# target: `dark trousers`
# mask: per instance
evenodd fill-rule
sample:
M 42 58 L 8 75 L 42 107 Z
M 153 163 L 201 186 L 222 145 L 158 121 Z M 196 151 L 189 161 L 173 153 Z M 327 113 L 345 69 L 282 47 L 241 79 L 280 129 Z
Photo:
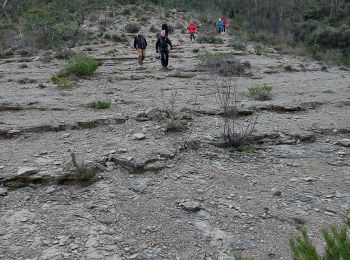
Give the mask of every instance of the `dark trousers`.
M 195 42 L 195 33 L 190 33 L 190 39 L 192 42 L 192 38 Z
M 163 49 L 165 50 L 160 50 L 161 58 L 161 62 L 163 67 L 167 67 L 168 66 L 169 58 L 169 50 L 167 49 Z
M 223 30 L 223 27 L 218 27 L 218 31 L 219 35 Z
M 223 25 L 223 32 L 225 32 L 226 25 Z

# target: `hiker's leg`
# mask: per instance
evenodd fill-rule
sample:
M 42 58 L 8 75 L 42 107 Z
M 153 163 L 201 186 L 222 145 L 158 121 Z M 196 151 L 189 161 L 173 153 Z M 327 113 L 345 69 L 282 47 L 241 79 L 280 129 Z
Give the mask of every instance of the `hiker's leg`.
M 225 28 L 226 26 L 224 24 L 223 28 L 223 32 L 225 32 Z
M 142 52 L 142 61 L 144 61 L 146 56 L 146 49 L 143 49 Z
M 162 51 L 160 51 L 161 57 L 161 63 L 164 68 L 165 66 L 165 53 L 162 49 Z
M 169 59 L 169 52 L 167 49 L 165 52 L 165 67 L 169 66 L 168 65 Z
M 193 33 L 193 39 L 195 42 L 195 33 Z
M 138 53 L 138 61 L 141 66 L 142 63 L 142 49 L 137 49 Z

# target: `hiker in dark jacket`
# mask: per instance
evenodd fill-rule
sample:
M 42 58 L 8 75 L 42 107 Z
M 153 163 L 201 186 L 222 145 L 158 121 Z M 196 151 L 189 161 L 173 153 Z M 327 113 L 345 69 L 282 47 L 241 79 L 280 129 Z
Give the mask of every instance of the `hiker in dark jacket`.
M 172 50 L 173 48 L 172 43 L 166 35 L 165 30 L 162 30 L 158 39 L 156 43 L 156 52 L 161 54 L 161 60 L 162 66 L 163 68 L 167 68 L 169 59 L 169 53 L 168 44 Z
M 138 56 L 139 64 L 142 65 L 144 60 L 145 60 L 147 44 L 146 38 L 145 38 L 143 30 L 140 30 L 138 34 L 135 36 L 134 43 L 134 48 L 137 49 L 138 52 Z
M 165 33 L 165 36 L 168 37 L 169 29 L 167 24 L 165 23 L 163 23 L 161 27 L 162 32 L 164 29 Z

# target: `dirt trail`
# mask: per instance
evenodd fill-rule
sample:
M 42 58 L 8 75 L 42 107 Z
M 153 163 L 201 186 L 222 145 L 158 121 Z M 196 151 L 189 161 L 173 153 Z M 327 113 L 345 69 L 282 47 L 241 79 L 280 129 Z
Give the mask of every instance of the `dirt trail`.
M 229 254 L 234 250 L 257 259 L 290 259 L 288 240 L 304 223 L 310 231 L 311 237 L 321 249 L 319 229 L 331 223 L 340 223 L 350 208 L 350 141 L 346 141 L 350 136 L 350 73 L 339 68 L 274 53 L 259 56 L 247 51 L 237 53 L 237 58 L 251 63 L 251 77 L 236 77 L 241 108 L 248 110 L 259 108 L 255 137 L 259 141 L 256 152 L 245 154 L 216 147 L 212 143 L 220 133 L 220 119 L 216 97 L 217 78 L 199 66 L 194 49 L 200 49 L 200 53 L 234 51 L 228 44 L 228 36 L 224 35 L 225 44 L 217 45 L 190 43 L 186 35 L 177 30 L 171 37 L 176 47 L 170 56 L 170 70 L 162 70 L 154 51 L 155 37 L 146 30 L 150 45 L 145 65 L 141 69 L 137 64 L 136 54 L 131 45 L 110 42 L 78 47 L 77 52 L 92 48 L 88 54 L 104 62 L 93 78 L 79 80 L 77 88 L 65 89 L 55 87 L 48 79 L 59 70 L 63 62 L 55 59 L 45 64 L 37 57 L 3 59 L 0 63 L 0 180 L 13 178 L 19 168 L 26 166 L 36 167 L 40 178 L 54 178 L 62 174 L 62 164 L 73 150 L 79 158 L 97 163 L 101 170 L 99 180 L 90 186 L 63 186 L 52 183 L 33 183 L 18 189 L 0 188 L 0 259 L 202 259 L 217 254 Z M 139 118 L 146 109 L 167 107 L 176 91 L 175 111 L 191 110 L 187 131 L 176 133 L 164 133 L 161 123 L 149 118 Z M 265 102 L 252 101 L 247 96 L 249 86 L 266 83 L 272 86 L 273 100 Z M 90 102 L 103 99 L 112 100 L 111 109 L 101 111 L 85 107 Z M 134 140 L 135 133 L 144 133 L 145 140 Z M 24 78 L 34 79 L 35 83 L 17 83 Z M 20 64 L 27 64 L 28 68 L 20 68 Z M 295 69 L 291 73 L 286 65 Z M 249 116 L 240 119 L 243 123 Z

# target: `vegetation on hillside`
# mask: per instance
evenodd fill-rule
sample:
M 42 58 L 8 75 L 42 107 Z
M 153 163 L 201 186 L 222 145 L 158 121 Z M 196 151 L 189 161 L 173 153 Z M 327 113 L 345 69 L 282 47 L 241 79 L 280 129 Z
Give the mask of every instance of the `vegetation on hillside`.
M 122 15 L 144 16 L 140 7 L 136 12 L 131 12 L 130 4 L 143 5 L 156 5 L 166 8 L 164 13 L 168 18 L 172 12 L 165 11 L 173 8 L 194 14 L 201 26 L 202 32 L 206 28 L 213 27 L 217 18 L 222 15 L 229 17 L 231 32 L 234 28 L 234 38 L 245 35 L 247 39 L 274 45 L 280 50 L 290 53 L 305 53 L 319 60 L 331 60 L 336 63 L 350 65 L 350 0 L 296 0 L 292 1 L 272 0 L 251 0 L 247 1 L 235 0 L 110 0 L 54 0 L 50 1 L 44 0 L 21 1 L 17 0 L 0 0 L 0 51 L 28 46 L 32 48 L 53 48 L 61 46 L 65 42 L 83 40 L 90 36 L 84 34 L 81 27 L 89 11 L 95 14 L 103 8 L 113 5 L 112 10 L 117 10 Z

